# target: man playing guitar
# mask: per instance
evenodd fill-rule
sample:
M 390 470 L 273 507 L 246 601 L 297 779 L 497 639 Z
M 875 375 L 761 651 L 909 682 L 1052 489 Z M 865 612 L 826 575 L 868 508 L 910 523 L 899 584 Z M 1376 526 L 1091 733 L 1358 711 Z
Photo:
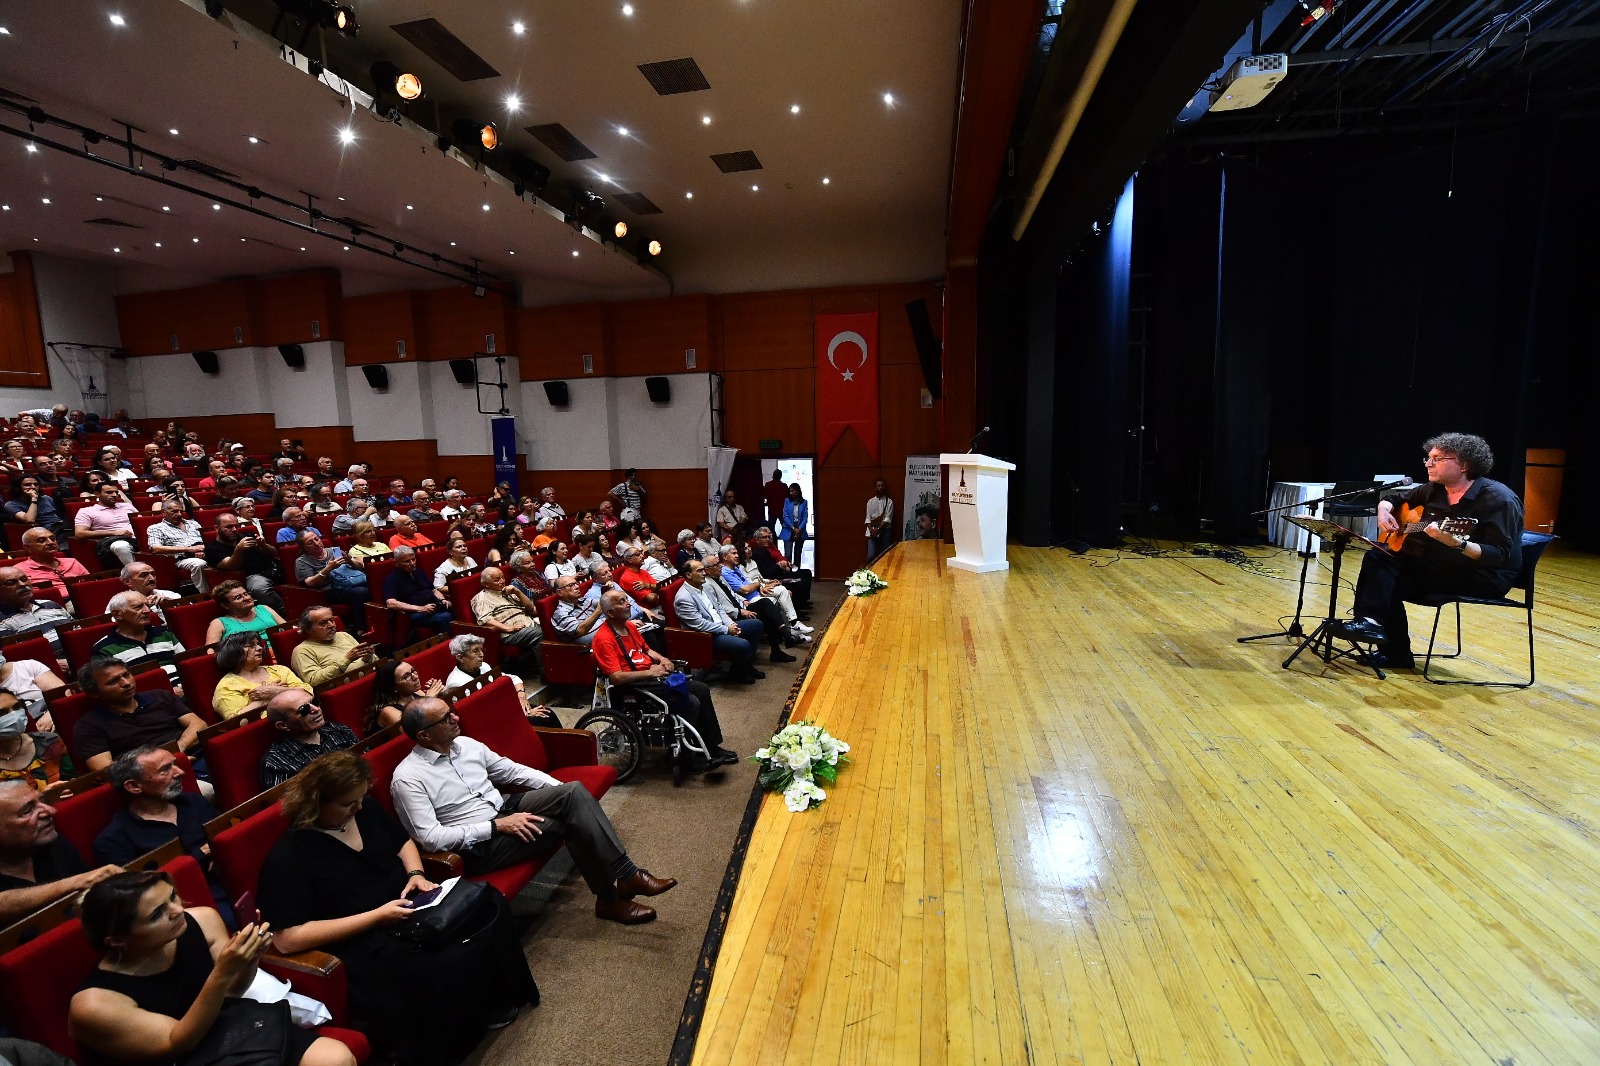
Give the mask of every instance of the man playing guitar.
M 1396 498 L 1382 500 L 1378 506 L 1378 523 L 1386 544 L 1404 541 L 1405 551 L 1367 551 L 1356 587 L 1352 621 L 1342 624 L 1343 636 L 1355 642 L 1379 646 L 1369 658 L 1378 666 L 1413 669 L 1404 599 L 1417 594 L 1503 596 L 1520 571 L 1523 510 L 1520 500 L 1507 486 L 1484 476 L 1493 468 L 1493 453 L 1483 437 L 1462 433 L 1443 433 L 1425 442 L 1427 483 L 1413 487 L 1398 497 L 1407 526 L 1405 531 L 1396 515 Z M 1412 510 L 1420 508 L 1420 516 L 1412 523 Z M 1414 523 L 1418 528 L 1401 537 Z

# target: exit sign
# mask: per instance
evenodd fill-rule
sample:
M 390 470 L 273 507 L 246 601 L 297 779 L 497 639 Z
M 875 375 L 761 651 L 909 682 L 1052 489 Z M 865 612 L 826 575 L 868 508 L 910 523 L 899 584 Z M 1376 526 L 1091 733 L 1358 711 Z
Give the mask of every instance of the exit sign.
M 759 443 L 759 449 L 764 450 L 775 451 L 782 450 L 782 441 L 778 439 L 762 439 Z

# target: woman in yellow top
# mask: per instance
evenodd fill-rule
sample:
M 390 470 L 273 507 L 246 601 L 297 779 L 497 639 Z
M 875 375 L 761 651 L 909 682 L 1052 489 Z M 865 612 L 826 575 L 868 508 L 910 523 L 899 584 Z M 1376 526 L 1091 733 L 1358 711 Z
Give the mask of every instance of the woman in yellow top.
M 367 560 L 392 554 L 391 546 L 377 539 L 376 527 L 370 522 L 362 521 L 354 524 L 352 528 L 355 540 L 346 553 L 356 566 L 364 569 Z
M 216 655 L 218 668 L 224 675 L 214 691 L 213 706 L 220 717 L 229 718 L 265 707 L 272 698 L 289 689 L 302 689 L 310 697 L 312 687 L 286 666 L 264 664 L 265 648 L 257 633 L 239 632 L 225 636 L 218 646 Z

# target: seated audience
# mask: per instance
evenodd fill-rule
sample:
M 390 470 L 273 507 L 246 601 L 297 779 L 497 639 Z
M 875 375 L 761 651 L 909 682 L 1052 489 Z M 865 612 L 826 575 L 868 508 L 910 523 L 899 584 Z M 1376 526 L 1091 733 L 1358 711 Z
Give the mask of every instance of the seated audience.
M 703 522 L 696 527 L 695 538 L 692 545 L 699 558 L 704 559 L 716 554 L 720 547 L 720 541 L 716 535 L 711 522 Z
M 367 501 L 364 497 L 352 496 L 346 502 L 340 514 L 334 518 L 330 528 L 332 537 L 353 536 L 357 525 L 362 521 L 368 507 Z
M 497 567 L 489 566 L 481 574 L 482 589 L 473 598 L 470 604 L 475 624 L 500 632 L 502 644 L 518 650 L 525 651 L 536 648 L 542 638 L 542 631 L 537 621 L 537 609 L 533 601 L 518 588 L 507 584 L 504 571 Z
M 112 596 L 107 605 L 107 612 L 115 623 L 114 628 L 92 646 L 92 655 L 119 661 L 135 674 L 160 667 L 180 694 L 175 656 L 186 649 L 173 633 L 152 613 L 150 600 L 141 593 L 129 590 Z
M 646 576 L 659 587 L 672 581 L 677 575 L 669 559 L 666 543 L 657 542 L 642 559 L 639 567 Z
M 605 552 L 605 544 L 604 533 L 578 535 L 574 540 L 575 548 L 570 559 L 573 573 L 581 579 L 590 575 L 599 563 L 608 561 Z
M 676 880 L 656 878 L 633 863 L 597 800 L 579 782 L 562 783 L 547 774 L 505 758 L 474 739 L 462 735 L 456 713 L 441 699 L 424 697 L 412 701 L 403 711 L 402 730 L 416 745 L 394 771 L 391 788 L 395 809 L 409 836 L 430 851 L 451 850 L 461 855 L 467 874 L 486 873 L 544 855 L 563 839 L 595 899 L 595 914 L 600 918 L 632 925 L 653 920 L 656 912 L 633 897 L 657 895 L 675 886 Z M 523 787 L 523 792 L 504 795 L 495 786 Z
M 305 609 L 297 621 L 303 639 L 291 654 L 291 665 L 295 673 L 313 687 L 360 669 L 374 660 L 376 653 L 374 645 L 358 641 L 353 635 L 337 628 L 334 612 L 329 607 L 313 606 Z
M 207 587 L 204 571 L 206 567 L 206 547 L 200 523 L 189 516 L 180 502 L 169 500 L 161 505 L 162 520 L 150 526 L 146 532 L 147 547 L 151 553 L 172 557 L 176 565 L 187 577 L 198 593 L 205 594 Z
M 434 571 L 433 580 L 436 588 L 447 589 L 450 578 L 476 570 L 478 565 L 469 555 L 465 539 L 458 535 L 450 539 L 447 556 Z
M 630 596 L 645 606 L 654 607 L 659 605 L 660 599 L 657 589 L 657 581 L 644 571 L 643 566 L 646 555 L 642 545 L 633 544 L 621 549 L 622 564 L 613 570 L 613 579 Z
M 595 521 L 598 525 L 594 533 L 611 533 L 619 526 L 620 520 L 615 513 L 615 506 L 607 499 L 599 504 L 595 512 Z
M 775 604 L 761 597 L 757 588 L 747 596 L 735 590 L 735 585 L 744 582 L 744 575 L 735 565 L 733 569 L 733 578 L 730 583 L 724 561 L 737 559 L 737 551 L 724 555 L 734 545 L 725 545 L 714 555 L 703 561 L 707 577 L 705 591 L 722 606 L 734 608 L 738 613 L 736 617 L 742 620 L 754 620 L 761 628 L 769 645 L 769 659 L 773 662 L 792 662 L 795 658 L 782 650 L 786 628 Z
M 304 697 L 310 697 L 311 685 L 286 666 L 265 663 L 266 645 L 256 632 L 235 632 L 223 637 L 216 650 L 216 665 L 222 675 L 213 694 L 213 706 L 219 716 L 229 718 L 264 708 L 271 699 L 286 691 L 297 691 Z
M 276 544 L 287 544 L 297 541 L 300 533 L 306 530 L 310 524 L 310 517 L 305 510 L 297 506 L 284 507 L 282 514 L 282 521 L 286 524 L 277 531 L 275 539 Z
M 585 510 L 579 513 L 570 531 L 570 536 L 574 538 L 580 534 L 586 533 L 591 535 L 603 531 L 603 526 L 595 520 L 595 511 Z
M 94 541 L 95 554 L 107 568 L 118 567 L 132 562 L 137 546 L 130 519 L 138 512 L 115 482 L 109 480 L 100 484 L 96 502 L 80 509 L 75 516 L 74 536 Z
M 459 634 L 451 638 L 449 646 L 456 665 L 445 679 L 445 689 L 450 690 L 466 685 L 478 678 L 495 673 L 485 660 L 485 639 L 474 634 Z M 511 678 L 524 705 L 524 712 L 537 727 L 561 728 L 558 717 L 548 707 L 529 703 L 522 678 L 514 674 L 506 674 Z
M 549 563 L 544 570 L 544 578 L 553 587 L 557 577 L 565 575 L 570 576 L 579 576 L 579 568 L 570 556 L 568 543 L 558 540 L 550 545 L 548 552 Z M 592 551 L 593 537 L 579 536 L 580 551 Z
M 60 737 L 52 731 L 30 727 L 28 712 L 24 703 L 9 691 L 0 691 L 0 781 L 23 780 L 41 791 L 75 776 L 75 769 Z
M 730 678 L 748 684 L 766 676 L 754 667 L 755 646 L 764 632 L 761 622 L 750 612 L 742 611 L 718 592 L 719 585 L 708 580 L 707 567 L 698 559 L 690 558 L 680 563 L 680 573 L 684 579 L 674 597 L 674 607 L 680 626 L 686 629 L 712 634 L 715 657 L 731 659 Z
M 284 609 L 284 604 L 273 587 L 277 575 L 278 563 L 276 548 L 255 530 L 249 530 L 238 515 L 225 513 L 216 519 L 217 539 L 205 548 L 206 565 L 242 580 L 244 587 L 254 599 L 280 614 Z M 223 583 L 237 584 L 238 580 Z
M 101 1063 L 223 1062 L 214 1054 L 234 1031 L 245 1039 L 259 1020 L 240 998 L 253 981 L 262 955 L 273 942 L 273 931 L 266 925 L 249 924 L 231 936 L 219 912 L 207 907 L 184 908 L 170 875 L 160 871 L 119 873 L 96 884 L 85 898 L 80 916 L 85 934 L 104 957 L 70 1001 L 68 1032 Z M 288 1024 L 283 1052 L 275 1061 L 292 1066 L 354 1066 L 356 1060 L 343 1043 Z
M 258 515 L 257 501 L 248 495 L 238 497 L 232 501 L 231 506 L 240 523 L 240 536 L 257 536 L 264 544 L 270 541 L 266 536 L 263 522 Z
M 541 489 L 539 502 L 534 515 L 536 521 L 549 520 L 553 522 L 559 522 L 567 516 L 563 508 L 556 500 L 555 488 L 547 485 Z
M 642 553 L 645 549 L 645 541 L 637 532 L 636 524 L 631 521 L 624 520 L 619 526 L 613 539 L 614 552 L 618 560 L 624 560 L 629 552 L 635 549 Z
M 179 749 L 194 756 L 197 736 L 206 724 L 173 692 L 162 687 L 148 692 L 137 691 L 134 675 L 123 663 L 111 658 L 94 658 L 79 671 L 78 687 L 97 702 L 77 721 L 73 733 L 74 748 L 83 760 L 85 771 L 101 770 L 126 751 L 144 745 L 163 746 L 176 741 Z
M 495 532 L 489 548 L 485 554 L 485 565 L 505 566 L 512 555 L 526 546 L 521 535 L 520 527 L 512 524 L 498 528 Z M 475 535 L 472 531 L 468 530 L 468 535 Z
M 751 545 L 751 554 L 762 577 L 769 580 L 779 580 L 791 588 L 796 611 L 802 616 L 802 620 L 811 607 L 811 588 L 813 577 L 812 571 L 799 566 L 798 560 L 792 561 L 783 554 L 775 544 L 771 528 L 763 525 L 756 532 Z
M 258 633 L 283 623 L 284 619 L 276 610 L 263 604 L 258 604 L 249 591 L 237 581 L 230 580 L 220 583 L 212 592 L 212 597 L 219 606 L 221 613 L 207 625 L 206 644 L 215 644 L 228 634 L 240 632 Z
M 337 495 L 356 492 L 355 484 L 358 479 L 364 479 L 367 472 L 364 466 L 358 462 L 348 466 L 346 477 L 335 484 L 334 491 Z
M 414 913 L 407 897 L 436 889 L 423 873 L 419 849 L 382 805 L 367 797 L 373 780 L 370 765 L 355 753 L 341 752 L 321 757 L 291 780 L 280 803 L 292 828 L 272 847 L 260 875 L 260 904 L 263 917 L 272 922 L 278 951 L 320 950 L 337 955 L 348 972 L 351 1001 L 378 1045 L 405 1066 L 432 1066 L 456 1062 L 471 1052 L 488 1028 L 508 1025 L 525 1005 L 537 1005 L 539 995 L 505 900 L 497 891 L 482 892 L 481 934 L 437 948 L 421 950 L 397 934 Z M 426 989 L 427 1009 L 419 1009 L 418 989 Z
M 735 541 L 745 539 L 748 517 L 746 509 L 737 502 L 735 490 L 727 489 L 723 495 L 723 501 L 716 513 L 716 530 L 719 538 L 730 538 Z
M 472 531 L 475 536 L 481 536 L 488 535 L 500 528 L 503 524 L 496 513 L 492 513 L 488 506 L 483 503 L 473 503 L 470 508 Z
M 312 516 L 327 515 L 337 515 L 343 513 L 345 509 L 334 497 L 332 482 L 322 481 L 314 486 L 311 492 L 311 500 L 306 509 Z
M 63 651 L 56 631 L 57 627 L 72 621 L 72 616 L 60 605 L 48 600 L 35 599 L 29 578 L 24 572 L 13 566 L 2 566 L 0 570 L 0 639 L 32 634 L 44 635 L 58 655 Z
M 68 531 L 64 512 L 57 501 L 43 485 L 39 476 L 31 472 L 13 476 L 12 498 L 5 504 L 6 520 L 11 523 L 20 525 L 24 528 L 41 527 L 57 535 L 65 535 Z
M 392 478 L 389 483 L 387 502 L 393 506 L 408 505 L 411 501 L 411 497 L 408 492 L 406 481 L 402 478 Z
M 363 520 L 353 525 L 352 534 L 355 539 L 349 550 L 348 554 L 353 563 L 359 567 L 364 567 L 367 560 L 391 555 L 393 550 L 377 538 L 377 529 L 371 521 Z
M 385 579 L 383 593 L 387 608 L 406 617 L 408 642 L 422 639 L 424 630 L 441 634 L 448 633 L 453 617 L 443 591 L 433 586 L 432 582 L 418 571 L 418 562 L 415 550 L 405 545 L 395 550 L 395 566 Z
M 416 521 L 408 515 L 401 514 L 394 517 L 393 522 L 394 534 L 388 538 L 388 544 L 391 549 L 406 547 L 413 549 L 430 546 L 435 542 L 418 531 Z
M 355 628 L 361 632 L 366 632 L 365 605 L 371 594 L 366 574 L 337 547 L 327 547 L 317 529 L 306 529 L 298 536 L 301 552 L 295 562 L 296 580 L 308 588 L 322 590 L 330 603 L 350 605 Z
M 121 754 L 107 769 L 107 781 L 124 802 L 93 842 L 95 863 L 125 866 L 176 839 L 207 875 L 219 912 L 231 923 L 233 916 L 226 893 L 213 866 L 205 826 L 218 812 L 202 794 L 183 791 L 183 772 L 174 753 L 160 747 L 142 745 Z
M 354 747 L 360 741 L 352 729 L 337 723 L 328 722 L 314 697 L 298 691 L 288 690 L 275 695 L 268 704 L 266 718 L 281 735 L 275 739 L 258 764 L 262 790 L 273 788 L 292 777 L 318 757 Z
M 554 582 L 554 590 L 558 600 L 552 613 L 551 627 L 562 640 L 582 644 L 588 646 L 592 641 L 603 614 L 598 598 L 598 591 L 592 599 L 587 597 L 578 578 L 569 574 L 558 576 Z M 597 585 L 590 585 L 590 591 L 595 591 Z
M 509 562 L 511 573 L 515 575 L 511 581 L 511 585 L 534 602 L 552 592 L 553 588 L 544 576 L 544 567 L 541 561 L 541 554 L 524 549 L 520 549 L 512 553 Z
M 14 482 L 18 479 L 32 473 L 33 461 L 27 446 L 22 440 L 14 438 L 5 442 L 3 453 L 0 453 L 0 473 L 3 473 Z
M 53 730 L 54 725 L 45 703 L 49 695 L 66 687 L 66 683 L 55 672 L 56 664 L 27 659 L 9 661 L 0 650 L 0 692 L 11 695 L 25 711 L 32 727 L 48 731 Z
M 37 589 L 47 586 L 56 593 L 55 598 L 65 603 L 68 598 L 67 579 L 89 576 L 89 572 L 77 559 L 59 554 L 57 534 L 46 528 L 37 525 L 23 533 L 21 540 L 25 555 L 22 559 L 13 559 L 13 566 L 27 575 L 32 586 Z
M 107 480 L 115 483 L 119 489 L 125 489 L 129 483 L 137 479 L 137 474 L 121 458 L 121 449 L 114 446 L 100 448 L 92 461 L 92 467 L 100 472 Z
M 0 779 L 0 926 L 8 925 L 67 896 L 81 892 L 122 870 L 116 866 L 103 866 L 91 871 L 81 854 L 54 826 L 55 809 L 43 801 L 32 782 L 20 778 Z
M 383 663 L 376 669 L 372 700 L 363 717 L 363 733 L 367 736 L 398 723 L 405 705 L 418 696 L 439 696 L 446 691 L 442 680 L 436 679 L 423 683 L 416 668 L 403 660 L 391 660 Z
M 417 524 L 442 520 L 445 516 L 433 507 L 430 495 L 427 491 L 419 489 L 412 497 L 411 506 L 405 514 Z
M 144 595 L 149 602 L 150 610 L 157 621 L 165 626 L 166 622 L 162 605 L 175 603 L 181 599 L 176 591 L 158 589 L 158 580 L 155 569 L 151 564 L 141 561 L 137 561 L 122 568 L 118 576 L 127 589 Z
M 721 566 L 720 579 L 730 592 L 758 615 L 769 630 L 776 628 L 792 644 L 808 643 L 813 629 L 799 619 L 790 593 L 780 580 L 762 579 L 747 545 L 723 545 L 720 552 Z
M 460 515 L 468 512 L 465 493 L 459 489 L 446 489 L 443 494 L 443 506 L 439 508 L 439 517 L 451 521 Z

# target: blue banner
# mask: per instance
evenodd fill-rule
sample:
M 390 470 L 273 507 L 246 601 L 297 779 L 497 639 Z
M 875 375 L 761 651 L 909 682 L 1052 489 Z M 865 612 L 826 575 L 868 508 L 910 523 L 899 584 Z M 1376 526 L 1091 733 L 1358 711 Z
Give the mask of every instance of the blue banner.
M 491 421 L 492 451 L 495 483 L 504 482 L 509 484 L 513 500 L 520 498 L 518 483 L 517 442 L 514 417 L 493 417 Z

